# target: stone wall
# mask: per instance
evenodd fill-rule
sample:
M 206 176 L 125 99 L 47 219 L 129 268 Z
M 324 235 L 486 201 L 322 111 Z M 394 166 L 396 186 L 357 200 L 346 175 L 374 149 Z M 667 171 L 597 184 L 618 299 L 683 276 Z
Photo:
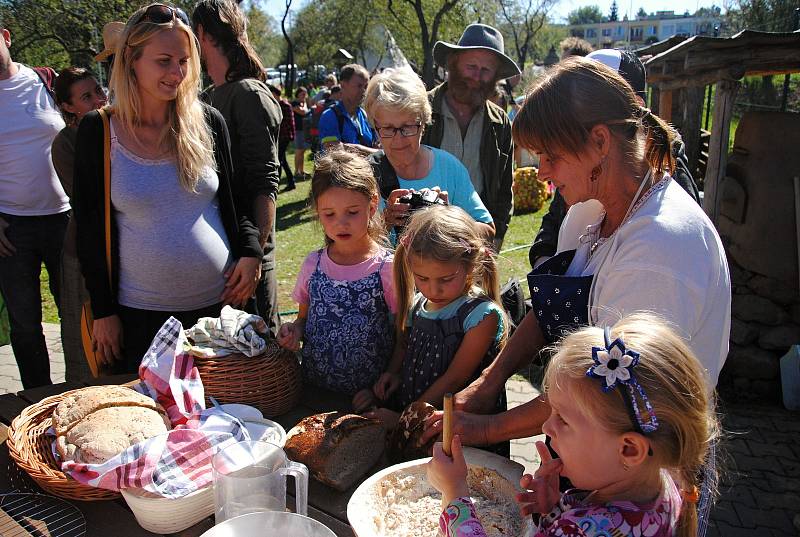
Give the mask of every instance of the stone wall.
M 719 392 L 724 399 L 738 401 L 757 400 L 773 402 L 781 402 L 780 364 L 779 360 L 788 350 L 791 345 L 800 343 L 800 298 L 797 287 L 790 286 L 782 281 L 744 269 L 729 256 L 733 294 L 732 301 L 732 318 L 729 354 L 719 380 Z

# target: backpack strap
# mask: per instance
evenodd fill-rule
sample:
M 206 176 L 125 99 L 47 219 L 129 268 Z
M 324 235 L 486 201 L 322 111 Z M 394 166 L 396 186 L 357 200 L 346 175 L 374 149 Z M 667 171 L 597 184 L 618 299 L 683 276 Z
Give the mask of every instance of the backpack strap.
M 58 75 L 52 68 L 48 67 L 32 67 L 33 70 L 37 75 L 40 79 L 55 103 L 55 96 L 53 88 L 53 85 Z
M 339 135 L 339 139 L 343 144 L 343 130 L 344 126 L 345 116 L 337 105 L 341 101 L 338 101 L 332 105 L 331 105 L 337 117 L 338 123 Z M 372 147 L 373 144 L 367 142 L 362 132 L 357 132 L 358 139 L 358 143 L 367 147 Z M 373 135 L 373 141 L 377 138 L 375 135 L 374 129 L 370 125 L 370 129 Z

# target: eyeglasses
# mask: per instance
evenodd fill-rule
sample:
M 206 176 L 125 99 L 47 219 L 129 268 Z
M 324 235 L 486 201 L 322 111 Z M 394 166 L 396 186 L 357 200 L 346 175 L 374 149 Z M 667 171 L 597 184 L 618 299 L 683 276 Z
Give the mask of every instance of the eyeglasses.
M 137 23 L 146 22 L 157 24 L 164 24 L 172 22 L 176 18 L 186 25 L 191 26 L 190 21 L 187 15 L 182 9 L 162 4 L 153 4 L 146 9 L 143 16 Z
M 398 131 L 402 137 L 410 137 L 415 136 L 419 133 L 421 126 L 421 123 L 409 125 L 404 125 L 400 127 L 375 127 L 380 137 L 384 139 L 392 139 Z

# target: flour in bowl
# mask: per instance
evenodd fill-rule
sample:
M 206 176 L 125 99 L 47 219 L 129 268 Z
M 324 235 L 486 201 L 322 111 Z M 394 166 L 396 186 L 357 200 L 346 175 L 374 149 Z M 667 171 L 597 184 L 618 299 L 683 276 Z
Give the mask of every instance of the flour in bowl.
M 405 536 L 438 537 L 438 522 L 442 507 L 440 493 L 427 482 L 424 465 L 401 475 L 391 475 L 375 485 L 372 504 L 364 507 L 371 510 L 376 537 Z M 514 498 L 514 487 L 494 470 L 470 465 L 467 479 L 472 499 L 479 517 L 488 536 L 509 537 L 521 536 L 523 531 L 522 518 Z

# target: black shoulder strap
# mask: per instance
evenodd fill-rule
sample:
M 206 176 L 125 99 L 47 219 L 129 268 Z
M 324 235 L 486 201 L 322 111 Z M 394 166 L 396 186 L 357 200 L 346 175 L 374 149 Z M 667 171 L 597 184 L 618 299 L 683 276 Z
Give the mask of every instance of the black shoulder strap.
M 384 151 L 380 150 L 370 155 L 368 159 L 371 165 L 380 190 L 380 196 L 387 201 L 392 191 L 400 188 L 399 180 L 395 171 L 386 157 Z
M 338 106 L 338 100 L 329 106 L 334 112 L 337 118 L 338 124 L 339 140 L 342 141 L 343 135 L 344 120 L 345 120 L 344 116 Z

